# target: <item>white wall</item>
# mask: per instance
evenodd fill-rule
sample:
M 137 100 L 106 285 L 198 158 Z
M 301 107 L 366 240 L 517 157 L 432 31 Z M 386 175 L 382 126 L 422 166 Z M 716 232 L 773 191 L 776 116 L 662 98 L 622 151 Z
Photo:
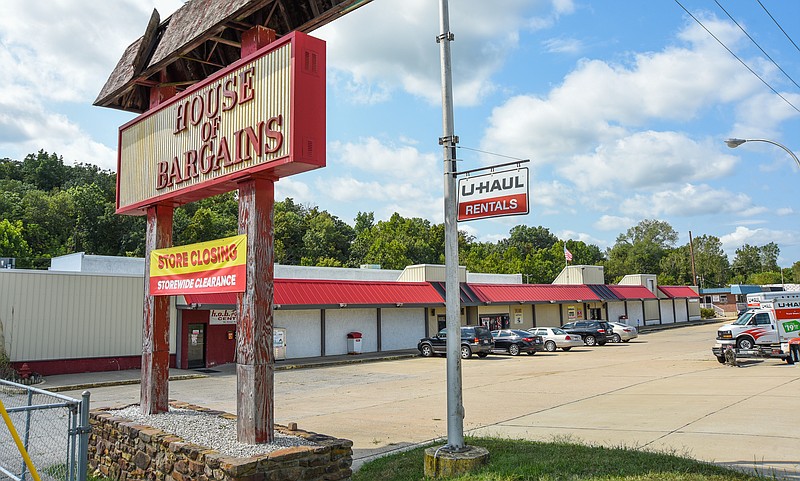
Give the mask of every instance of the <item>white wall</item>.
M 2 270 L 0 272 L 0 321 L 3 325 L 5 344 L 11 361 L 93 358 L 111 356 L 140 356 L 142 352 L 143 296 L 143 276 L 106 275 L 26 270 Z M 176 314 L 173 302 L 170 309 L 170 352 L 175 353 Z
M 362 333 L 362 352 L 377 352 L 377 308 L 344 308 L 342 309 L 327 309 L 325 315 L 325 324 L 326 340 L 325 351 L 326 355 L 332 355 L 347 354 L 347 333 L 357 331 Z
M 675 322 L 675 316 L 673 310 L 673 299 L 663 299 L 659 300 L 661 319 L 661 324 L 670 324 Z M 675 306 L 675 309 L 678 309 L 678 306 Z
M 316 357 L 321 355 L 321 314 L 320 310 L 274 310 L 273 327 L 287 329 L 286 336 L 286 359 L 308 357 Z
M 641 301 L 634 300 L 632 301 L 627 301 L 628 315 L 628 324 L 636 327 L 645 326 L 645 318 Z
M 424 308 L 383 308 L 381 311 L 381 347 L 383 351 L 406 349 L 415 349 L 420 339 L 424 337 L 424 326 L 426 313 Z

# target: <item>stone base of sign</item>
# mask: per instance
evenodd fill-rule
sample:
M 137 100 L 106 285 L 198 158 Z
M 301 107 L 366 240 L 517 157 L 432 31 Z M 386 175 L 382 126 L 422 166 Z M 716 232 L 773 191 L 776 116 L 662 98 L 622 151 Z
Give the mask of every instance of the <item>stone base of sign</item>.
M 425 450 L 424 467 L 424 473 L 426 477 L 433 478 L 445 478 L 454 477 L 474 471 L 487 464 L 489 460 L 489 452 L 486 448 L 474 446 L 465 446 L 465 450 L 456 452 L 447 450 L 442 446 L 437 447 L 430 447 Z
M 246 458 L 234 458 L 205 447 L 193 444 L 169 433 L 113 416 L 104 409 L 95 409 L 89 414 L 92 430 L 89 443 L 89 472 L 115 480 L 147 479 L 185 481 L 191 480 L 208 481 L 212 480 L 231 481 L 257 480 L 284 481 L 328 481 L 349 480 L 352 473 L 352 441 L 275 425 L 275 432 L 302 437 L 314 442 L 316 446 L 296 446 Z M 174 407 L 193 409 L 235 420 L 234 415 L 181 403 L 171 403 Z

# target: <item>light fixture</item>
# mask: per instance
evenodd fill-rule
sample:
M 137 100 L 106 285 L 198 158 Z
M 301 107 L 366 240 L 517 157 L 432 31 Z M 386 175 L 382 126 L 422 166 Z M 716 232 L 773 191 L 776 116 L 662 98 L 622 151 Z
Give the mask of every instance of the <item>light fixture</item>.
M 800 168 L 800 160 L 794 152 L 784 145 L 780 143 L 771 140 L 763 139 L 750 139 L 730 138 L 725 141 L 726 145 L 731 148 L 735 148 L 747 142 L 764 142 L 772 144 L 777 146 L 781 148 L 787 152 L 795 161 Z

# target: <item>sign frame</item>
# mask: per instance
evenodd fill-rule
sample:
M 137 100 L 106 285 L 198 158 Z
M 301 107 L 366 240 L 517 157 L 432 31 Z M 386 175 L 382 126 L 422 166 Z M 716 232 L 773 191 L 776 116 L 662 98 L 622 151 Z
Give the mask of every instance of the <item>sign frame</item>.
M 118 133 L 116 214 L 144 215 L 148 206 L 159 204 L 177 206 L 236 189 L 239 180 L 261 174 L 273 180 L 326 166 L 326 53 L 324 41 L 296 31 L 286 35 L 223 69 L 121 126 Z M 274 81 L 260 77 L 265 72 L 247 73 L 261 63 L 272 61 L 270 55 L 285 48 L 291 49 L 280 77 Z M 228 155 L 217 155 L 217 151 L 226 154 L 221 137 L 212 149 L 202 150 L 205 144 L 221 131 L 219 123 L 231 125 L 224 138 Z M 164 162 L 168 163 L 168 176 L 179 185 L 157 188 L 159 179 L 163 179 Z M 216 105 L 216 112 L 210 112 L 201 107 L 203 97 L 215 91 L 216 98 L 204 105 Z M 205 171 L 199 164 L 214 155 L 215 165 Z M 255 139 L 259 139 L 262 159 L 257 161 Z M 283 105 L 268 113 L 263 106 L 277 103 Z M 276 153 L 278 142 L 282 150 Z M 181 117 L 186 127 L 182 130 Z
M 478 175 L 459 178 L 457 189 L 457 218 L 458 222 L 517 215 L 526 215 L 530 212 L 529 205 L 529 170 L 526 166 L 518 168 Z M 502 195 L 491 195 L 496 192 L 506 192 Z M 464 200 L 468 196 L 471 200 Z

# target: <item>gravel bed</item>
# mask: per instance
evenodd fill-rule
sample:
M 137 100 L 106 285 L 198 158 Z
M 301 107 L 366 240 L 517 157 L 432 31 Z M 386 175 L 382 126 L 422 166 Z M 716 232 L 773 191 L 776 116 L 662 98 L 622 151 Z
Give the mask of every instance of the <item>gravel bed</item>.
M 236 420 L 226 419 L 217 415 L 205 413 L 188 409 L 181 409 L 170 407 L 169 412 L 152 415 L 142 415 L 137 404 L 123 409 L 107 411 L 111 414 L 139 424 L 149 426 L 180 437 L 188 442 L 213 449 L 223 454 L 234 457 L 241 458 L 265 454 L 288 447 L 301 446 L 315 446 L 316 444 L 301 437 L 282 434 L 275 431 L 275 438 L 273 443 L 258 444 L 248 444 L 237 442 Z

